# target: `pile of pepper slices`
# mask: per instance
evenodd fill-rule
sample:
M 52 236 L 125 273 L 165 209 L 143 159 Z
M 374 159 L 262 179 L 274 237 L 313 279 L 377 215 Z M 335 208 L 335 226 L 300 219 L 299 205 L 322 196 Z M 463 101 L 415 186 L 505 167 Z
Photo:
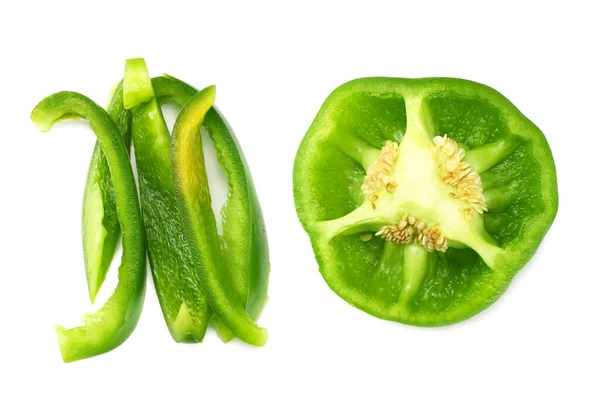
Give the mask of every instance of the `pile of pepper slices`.
M 147 253 L 160 304 L 170 333 L 176 342 L 201 342 L 210 323 L 224 343 L 236 337 L 252 345 L 264 345 L 267 340 L 267 331 L 255 324 L 267 300 L 269 268 L 267 240 L 261 211 L 248 168 L 238 143 L 224 119 L 214 107 L 215 87 L 210 86 L 200 91 L 177 79 L 167 75 L 151 79 L 143 59 L 126 60 L 124 79 L 116 88 L 106 111 L 84 95 L 72 92 L 58 92 L 42 100 L 32 112 L 31 119 L 44 132 L 61 120 L 75 118 L 87 119 L 98 139 L 92 158 L 85 187 L 82 228 L 86 273 L 90 298 L 93 303 L 109 269 L 120 235 L 122 239 L 123 254 L 118 273 L 119 282 L 111 296 L 97 313 L 82 317 L 82 325 L 71 329 L 56 327 L 63 360 L 69 362 L 100 354 L 115 348 L 125 341 L 135 328 L 141 312 L 145 290 Z M 213 142 L 218 160 L 227 177 L 228 199 L 221 211 L 220 229 L 212 209 L 201 136 L 204 129 Z M 161 111 L 161 105 L 172 101 L 182 107 L 170 135 Z M 139 186 L 139 198 L 129 154 L 132 138 L 134 146 Z

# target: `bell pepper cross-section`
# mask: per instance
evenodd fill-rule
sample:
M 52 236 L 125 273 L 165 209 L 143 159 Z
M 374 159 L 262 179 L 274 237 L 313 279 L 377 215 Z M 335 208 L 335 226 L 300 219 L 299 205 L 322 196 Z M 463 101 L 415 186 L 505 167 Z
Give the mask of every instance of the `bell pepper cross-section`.
M 321 273 L 331 289 L 348 302 L 371 315 L 412 325 L 433 326 L 452 324 L 477 314 L 499 298 L 517 273 L 533 255 L 553 222 L 558 206 L 556 171 L 551 151 L 542 132 L 497 91 L 478 83 L 452 78 L 411 79 L 387 78 L 365 78 L 349 82 L 336 89 L 326 100 L 306 134 L 297 153 L 294 168 L 294 195 L 298 217 L 309 236 Z

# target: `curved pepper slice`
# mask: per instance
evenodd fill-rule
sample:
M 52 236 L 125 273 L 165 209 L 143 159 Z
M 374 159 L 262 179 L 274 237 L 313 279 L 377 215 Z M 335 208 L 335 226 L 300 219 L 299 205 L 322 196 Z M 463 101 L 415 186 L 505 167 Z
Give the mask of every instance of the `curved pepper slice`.
M 227 201 L 221 210 L 223 233 L 219 236 L 222 252 L 223 267 L 227 270 L 234 289 L 244 304 L 249 315 L 256 321 L 259 317 L 268 299 L 269 257 L 267 239 L 264 221 L 250 172 L 240 147 L 228 124 L 213 106 L 206 114 L 203 125 L 214 144 L 218 161 L 223 169 L 227 179 L 229 190 Z M 152 82 L 155 93 L 161 103 L 173 101 L 183 107 L 197 92 L 196 89 L 172 76 L 153 78 Z M 233 333 L 215 315 L 212 322 L 220 338 L 225 342 L 234 338 Z
M 170 136 L 158 102 L 155 96 L 144 59 L 131 59 L 126 61 L 124 81 L 124 97 L 125 107 L 131 109 L 133 138 L 140 188 L 141 206 L 148 245 L 150 264 L 158 297 L 167 325 L 172 336 L 178 342 L 202 341 L 212 314 L 207 302 L 200 288 L 199 268 L 193 262 L 188 245 L 182 236 L 182 224 L 175 196 L 171 172 L 170 153 Z
M 515 275 L 533 255 L 554 219 L 558 203 L 556 173 L 551 151 L 542 132 L 499 93 L 484 85 L 457 79 L 419 79 L 367 78 L 346 83 L 334 91 L 325 102 L 300 145 L 294 165 L 294 193 L 298 217 L 309 235 L 322 274 L 331 288 L 349 303 L 377 317 L 415 325 L 431 326 L 455 323 L 478 313 L 499 298 Z
M 94 303 L 97 294 L 106 276 L 114 255 L 120 234 L 120 228 L 117 216 L 114 191 L 111 177 L 106 159 L 102 153 L 99 143 L 96 143 L 91 159 L 84 191 L 82 218 L 82 233 L 84 257 L 90 302 Z M 108 113 L 115 123 L 124 140 L 127 151 L 129 151 L 131 142 L 131 115 L 123 106 L 123 86 L 121 81 L 116 88 L 107 109 Z
M 108 163 L 114 188 L 117 216 L 122 229 L 123 254 L 118 273 L 118 285 L 104 306 L 94 314 L 83 315 L 81 326 L 69 329 L 60 326 L 56 328 L 60 349 L 65 362 L 73 361 L 107 352 L 123 343 L 136 326 L 142 309 L 145 289 L 145 240 L 135 182 L 124 140 L 108 113 L 88 98 L 80 94 L 71 92 L 59 92 L 42 100 L 32 112 L 31 119 L 42 132 L 48 131 L 54 123 L 67 118 L 80 117 L 88 120 Z
M 181 110 L 174 126 L 171 150 L 172 170 L 179 207 L 183 222 L 184 234 L 189 242 L 194 260 L 200 265 L 202 287 L 213 310 L 222 322 L 241 340 L 254 345 L 264 345 L 267 340 L 267 333 L 265 329 L 258 327 L 246 310 L 229 277 L 226 269 L 222 268 L 223 260 L 215 219 L 211 206 L 211 201 L 204 159 L 200 129 L 206 114 L 210 109 L 215 100 L 215 87 L 211 86 L 197 93 Z

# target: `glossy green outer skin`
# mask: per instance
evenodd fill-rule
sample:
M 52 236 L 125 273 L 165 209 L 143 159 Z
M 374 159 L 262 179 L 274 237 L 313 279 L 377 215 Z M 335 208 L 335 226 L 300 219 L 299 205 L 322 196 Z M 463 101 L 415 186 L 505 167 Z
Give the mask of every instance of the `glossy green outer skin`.
M 309 235 L 321 273 L 332 290 L 355 307 L 380 318 L 421 326 L 437 326 L 451 324 L 471 317 L 492 304 L 507 288 L 515 275 L 533 255 L 553 221 L 558 208 L 558 197 L 555 167 L 551 152 L 543 133 L 500 93 L 484 85 L 469 81 L 450 78 L 409 79 L 391 78 L 364 78 L 349 82 L 339 87 L 327 98 L 305 136 L 298 150 L 294 167 L 294 195 L 298 218 Z M 445 133 L 463 143 L 471 141 L 481 146 L 488 139 L 481 131 L 492 136 L 502 129 L 520 138 L 525 144 L 517 154 L 527 158 L 524 162 L 508 160 L 518 167 L 512 175 L 519 174 L 523 200 L 518 208 L 509 208 L 505 214 L 486 215 L 486 228 L 500 225 L 495 236 L 505 251 L 496 258 L 493 273 L 472 250 L 450 250 L 446 253 L 433 252 L 436 263 L 451 263 L 455 271 L 465 271 L 466 279 L 456 272 L 460 285 L 445 282 L 443 289 L 436 289 L 437 280 L 443 281 L 442 277 L 430 276 L 428 286 L 419 293 L 418 302 L 407 307 L 383 300 L 400 275 L 388 271 L 386 286 L 371 283 L 383 241 L 377 238 L 365 243 L 354 237 L 339 237 L 328 241 L 321 236 L 317 228 L 318 221 L 340 217 L 357 207 L 363 200 L 360 190 L 364 169 L 329 146 L 329 138 L 339 134 L 336 129 L 375 132 L 368 139 L 372 147 L 381 148 L 387 139 L 400 141 L 406 127 L 393 121 L 402 117 L 401 102 L 404 96 L 422 96 L 433 99 L 434 104 L 457 105 L 460 112 L 459 101 L 472 101 L 496 113 L 503 126 L 485 127 L 486 115 L 473 117 L 468 105 L 463 109 L 464 115 L 452 115 L 451 106 L 433 110 L 434 123 L 438 136 Z M 493 180 L 501 181 L 511 170 L 503 167 L 511 163 L 499 165 L 481 176 L 484 184 Z M 338 164 L 348 165 L 341 175 L 321 166 L 335 169 Z M 349 254 L 355 264 L 342 262 L 339 254 Z M 503 218 L 512 213 L 521 219 L 515 223 Z M 350 273 L 363 278 L 359 283 L 348 278 Z M 466 122 L 475 124 L 476 129 L 470 132 Z M 434 298 L 429 291 L 435 291 L 443 301 Z M 350 126 L 346 124 L 351 117 L 357 120 Z M 396 128 L 385 131 L 388 125 Z
M 200 287 L 199 269 L 192 259 L 188 244 L 182 234 L 183 229 L 175 195 L 171 171 L 170 154 L 170 135 L 157 100 L 152 91 L 148 90 L 151 98 L 131 109 L 133 138 L 140 191 L 141 207 L 148 245 L 148 253 L 153 279 L 165 321 L 174 340 L 178 342 L 201 342 L 205 335 L 212 313 Z M 176 322 L 182 303 L 185 303 L 192 325 L 178 328 Z M 140 85 L 151 85 L 150 77 L 146 75 L 146 79 L 138 78 Z M 125 74 L 126 78 L 137 73 L 126 66 Z M 129 94 L 129 87 L 125 86 L 125 92 Z
M 118 129 L 108 113 L 88 98 L 80 94 L 72 92 L 59 92 L 42 100 L 33 111 L 31 117 L 41 131 L 48 131 L 54 123 L 68 117 L 79 117 L 87 119 L 96 135 L 100 146 L 107 160 L 112 178 L 115 196 L 117 216 L 122 228 L 123 255 L 118 273 L 118 284 L 113 293 L 102 308 L 93 315 L 85 315 L 82 319 L 83 325 L 68 330 L 60 326 L 56 327 L 60 349 L 65 363 L 101 354 L 115 348 L 125 341 L 133 331 L 138 321 L 142 308 L 145 290 L 145 239 L 134 177 L 124 140 Z
M 228 124 L 213 106 L 206 114 L 203 124 L 214 144 L 217 158 L 227 177 L 229 192 L 227 203 L 221 211 L 223 224 L 223 234 L 220 238 L 224 264 L 228 272 L 234 288 L 245 305 L 247 312 L 254 320 L 258 319 L 268 299 L 268 283 L 270 268 L 267 236 L 263 216 L 250 172 L 241 148 Z M 173 101 L 183 107 L 197 92 L 195 88 L 175 78 L 166 76 L 153 78 L 152 82 L 156 95 L 162 103 Z M 224 342 L 229 340 L 234 336 L 218 319 L 214 319 L 215 328 Z
M 120 235 L 120 227 L 117 217 L 114 190 L 108 164 L 98 143 L 96 143 L 92 155 L 85 185 L 84 194 L 82 220 L 82 235 L 84 255 L 84 260 L 86 264 L 86 274 L 90 298 L 93 303 L 110 267 Z M 91 206 L 90 202 L 94 201 L 90 195 L 92 188 L 96 183 L 99 187 L 101 192 L 104 213 L 102 221 L 102 225 L 106 231 L 101 254 L 99 277 L 96 286 L 92 282 L 92 275 L 98 271 L 91 271 L 92 261 L 88 252 L 86 229 L 93 222 L 88 220 L 87 208 Z M 115 123 L 124 140 L 128 153 L 131 145 L 131 114 L 123 107 L 123 87 L 121 81 L 116 88 L 112 97 L 107 111 Z M 91 227 L 90 229 L 99 230 L 103 227 Z
M 184 222 L 184 234 L 190 244 L 193 257 L 200 266 L 202 287 L 213 310 L 222 322 L 239 338 L 247 343 L 260 346 L 266 344 L 267 332 L 258 326 L 246 310 L 241 298 L 235 289 L 227 269 L 221 268 L 224 259 L 217 231 L 215 217 L 211 208 L 211 201 L 203 155 L 200 128 L 206 114 L 210 109 L 215 96 L 215 87 L 208 87 L 195 95 L 181 110 L 174 126 L 171 151 L 173 174 L 180 212 Z

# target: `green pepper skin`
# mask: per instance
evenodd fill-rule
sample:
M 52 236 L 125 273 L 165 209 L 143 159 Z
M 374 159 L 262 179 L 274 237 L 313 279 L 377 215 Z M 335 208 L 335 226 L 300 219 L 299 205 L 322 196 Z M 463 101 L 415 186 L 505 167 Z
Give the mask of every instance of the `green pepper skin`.
M 108 163 L 114 189 L 117 216 L 122 230 L 123 255 L 118 272 L 119 282 L 113 293 L 104 306 L 94 314 L 82 316 L 82 326 L 69 329 L 60 326 L 56 328 L 61 354 L 65 362 L 71 362 L 103 353 L 114 349 L 127 339 L 137 324 L 142 308 L 145 291 L 145 239 L 134 177 L 124 139 L 108 113 L 88 98 L 80 94 L 72 92 L 59 92 L 42 100 L 32 112 L 31 119 L 42 132 L 48 131 L 54 123 L 66 118 L 80 117 L 88 120 Z
M 211 86 L 199 92 L 183 107 L 176 121 L 173 133 L 171 152 L 172 171 L 180 210 L 184 223 L 184 234 L 190 244 L 193 256 L 200 268 L 202 277 L 201 283 L 211 307 L 220 320 L 240 339 L 250 344 L 261 346 L 267 342 L 267 333 L 265 329 L 258 327 L 252 317 L 247 311 L 226 269 L 221 268 L 224 259 L 217 230 L 215 217 L 211 208 L 211 201 L 203 154 L 200 128 L 215 99 L 215 87 Z
M 499 298 L 517 273 L 532 257 L 555 218 L 558 206 L 558 195 L 555 166 L 550 148 L 542 132 L 502 95 L 489 87 L 470 81 L 448 78 L 412 79 L 386 78 L 364 78 L 349 82 L 336 89 L 324 103 L 300 145 L 294 164 L 294 197 L 299 220 L 309 236 L 322 275 L 332 290 L 355 307 L 380 318 L 421 326 L 440 326 L 462 321 L 480 312 Z M 361 240 L 361 232 L 349 231 L 344 235 L 329 237 L 322 231 L 323 222 L 339 218 L 355 210 L 364 200 L 361 188 L 367 162 L 389 140 L 401 143 L 411 122 L 421 118 L 423 128 L 432 136 L 446 134 L 467 149 L 467 159 L 479 172 L 490 210 L 481 217 L 491 242 L 497 246 L 487 258 L 487 265 L 477 253 L 469 248 L 450 247 L 447 252 L 406 253 L 407 246 L 414 250 L 420 246 L 389 244 L 379 237 Z M 412 108 L 415 100 L 423 101 L 418 116 Z M 415 275 L 413 264 L 424 265 L 424 273 Z M 414 279 L 409 294 L 405 279 Z
M 212 314 L 200 287 L 199 269 L 192 259 L 188 244 L 182 235 L 183 227 L 177 206 L 171 172 L 170 153 L 170 136 L 143 59 L 131 59 L 126 61 L 124 84 L 124 96 L 126 107 L 130 107 L 132 114 L 132 127 L 136 161 L 140 187 L 141 206 L 148 245 L 149 260 L 156 290 L 166 323 L 174 340 L 178 342 L 202 342 Z
M 211 107 L 205 117 L 203 125 L 214 144 L 218 161 L 225 173 L 230 188 L 227 202 L 221 210 L 223 225 L 223 235 L 219 237 L 221 245 L 224 265 L 228 271 L 234 288 L 246 306 L 247 311 L 254 321 L 258 319 L 268 299 L 268 282 L 270 269 L 267 236 L 262 213 L 249 169 L 241 148 L 228 124 L 215 107 Z M 185 105 L 197 92 L 195 88 L 173 77 L 166 76 L 153 78 L 152 82 L 155 92 L 161 103 L 173 101 L 181 106 Z M 226 343 L 235 336 L 218 318 L 214 317 L 213 324 L 220 338 Z
M 82 218 L 82 234 L 85 266 L 90 299 L 93 304 L 100 288 L 105 279 L 113 258 L 120 234 L 120 228 L 117 216 L 114 191 L 107 161 L 102 153 L 100 145 L 96 142 L 91 159 L 84 191 Z M 123 86 L 121 81 L 115 89 L 107 110 L 124 139 L 128 153 L 131 145 L 131 115 L 123 106 Z

